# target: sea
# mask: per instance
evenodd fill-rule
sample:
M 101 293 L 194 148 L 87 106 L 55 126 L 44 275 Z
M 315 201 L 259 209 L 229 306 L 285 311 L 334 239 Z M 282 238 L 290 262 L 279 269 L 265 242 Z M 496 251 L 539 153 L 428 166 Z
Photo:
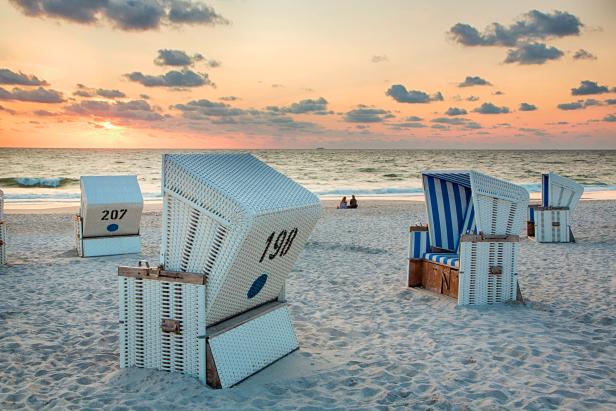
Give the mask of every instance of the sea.
M 248 151 L 271 166 L 290 177 L 323 198 L 333 198 L 353 194 L 359 197 L 396 197 L 421 195 L 423 191 L 420 176 L 422 169 L 474 169 L 521 185 L 531 192 L 540 191 L 540 173 L 551 171 L 571 178 L 584 185 L 587 191 L 616 191 L 616 150 L 535 151 L 525 150 L 341 150 L 315 149 L 311 150 L 258 150 Z M 4 191 L 6 202 L 23 203 L 76 202 L 80 196 L 79 177 L 85 175 L 137 175 L 145 200 L 161 199 L 161 159 L 163 153 L 204 152 L 221 152 L 209 150 L 50 149 L 24 149 L 0 148 L 0 189 Z

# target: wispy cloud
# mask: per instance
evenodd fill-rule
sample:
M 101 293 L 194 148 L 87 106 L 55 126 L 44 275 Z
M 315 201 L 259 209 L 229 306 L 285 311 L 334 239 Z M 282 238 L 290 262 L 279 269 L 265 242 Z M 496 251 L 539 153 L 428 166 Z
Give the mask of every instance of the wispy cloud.
M 573 59 L 578 60 L 597 60 L 597 56 L 588 51 L 583 49 L 578 49 L 573 55 Z

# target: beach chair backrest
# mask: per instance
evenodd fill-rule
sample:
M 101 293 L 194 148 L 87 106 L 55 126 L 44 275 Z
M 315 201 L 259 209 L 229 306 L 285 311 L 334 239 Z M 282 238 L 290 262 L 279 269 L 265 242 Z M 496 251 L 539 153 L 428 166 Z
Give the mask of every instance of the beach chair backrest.
M 83 238 L 114 236 L 133 235 L 139 234 L 140 223 L 143 206 L 143 198 L 136 176 L 82 176 L 80 180 L 81 188 L 81 204 L 80 215 L 83 226 Z
M 572 211 L 574 210 L 584 191 L 584 187 L 571 179 L 561 176 L 555 173 L 550 172 L 542 175 L 542 205 L 545 207 L 565 207 Z
M 0 221 L 3 220 L 4 216 L 4 193 L 1 189 L 0 191 Z
M 472 199 L 469 173 L 465 171 L 426 171 L 422 173 L 422 177 L 428 215 L 428 222 L 431 246 L 454 252 L 458 250 L 460 237 L 472 224 L 471 220 L 467 221 L 467 216 L 472 217 L 468 212 L 472 207 Z
M 459 252 L 459 242 L 461 234 L 483 232 L 484 234 L 499 235 L 519 234 L 525 222 L 529 193 L 523 188 L 514 184 L 474 171 L 463 170 L 443 171 L 430 170 L 422 173 L 428 218 L 431 246 L 444 250 Z
M 321 213 L 320 201 L 314 194 L 249 154 L 216 153 L 212 154 L 167 154 L 163 156 L 163 230 L 161 250 L 161 262 L 167 270 L 200 273 L 208 276 L 207 286 L 206 321 L 209 326 L 277 298 L 295 262 L 301 253 Z
M 470 176 L 477 231 L 487 235 L 519 235 L 526 221 L 529 194 L 527 190 L 522 187 L 504 180 L 495 178 L 476 171 L 470 171 Z

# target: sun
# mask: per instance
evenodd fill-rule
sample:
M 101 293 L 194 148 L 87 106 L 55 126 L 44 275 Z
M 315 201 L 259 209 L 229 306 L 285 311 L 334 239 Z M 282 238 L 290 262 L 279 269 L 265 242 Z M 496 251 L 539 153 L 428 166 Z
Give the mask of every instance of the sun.
M 115 125 L 110 121 L 105 121 L 99 124 L 104 128 L 108 130 L 114 130 L 121 129 L 121 127 Z

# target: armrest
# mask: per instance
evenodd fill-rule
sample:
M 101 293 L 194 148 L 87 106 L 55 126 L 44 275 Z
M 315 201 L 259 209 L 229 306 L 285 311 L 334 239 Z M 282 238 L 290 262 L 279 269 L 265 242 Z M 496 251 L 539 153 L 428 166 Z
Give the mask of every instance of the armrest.
M 416 227 L 411 227 L 409 243 L 408 259 L 419 259 L 423 258 L 423 255 L 431 250 L 430 246 L 429 233 L 427 227 L 423 227 L 426 229 L 418 230 L 412 230 Z

